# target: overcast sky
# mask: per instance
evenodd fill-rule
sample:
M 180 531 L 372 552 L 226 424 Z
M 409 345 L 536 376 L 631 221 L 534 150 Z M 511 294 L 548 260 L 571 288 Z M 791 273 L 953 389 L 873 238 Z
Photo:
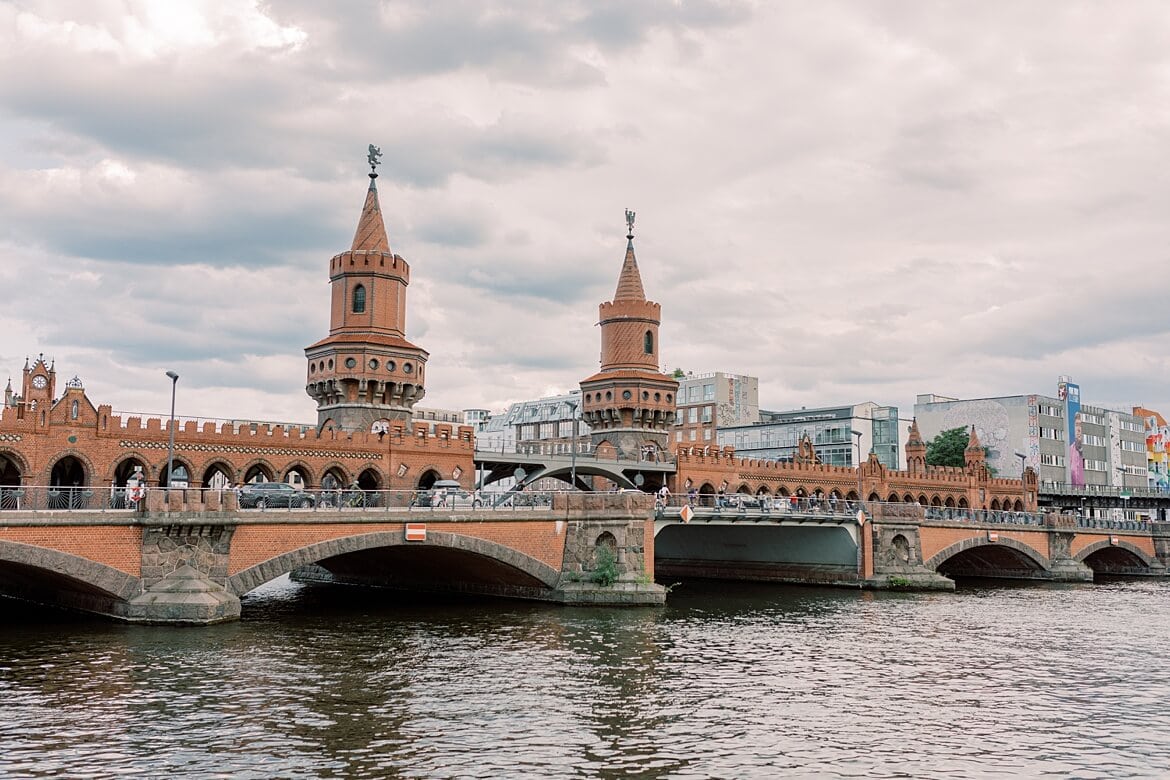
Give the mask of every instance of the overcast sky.
M 392 248 L 411 264 L 407 338 L 429 351 L 426 406 L 501 410 L 510 402 L 573 389 L 598 366 L 597 304 L 612 297 L 625 249 L 624 209 L 637 211 L 635 247 L 648 298 L 662 303 L 662 368 L 756 374 L 762 407 L 778 410 L 873 401 L 910 411 L 919 392 L 970 398 L 1036 392 L 1054 395 L 1061 373 L 1081 384 L 1084 403 L 1123 410 L 1140 403 L 1170 415 L 1170 8 L 1163 2 L 617 2 L 194 2 L 0 2 L 0 379 L 18 383 L 25 356 L 55 358 L 60 385 L 77 373 L 94 401 L 127 411 L 166 413 L 171 398 L 166 369 L 177 371 L 180 415 L 316 421 L 314 404 L 305 393 L 305 348 L 328 331 L 328 260 L 350 246 L 367 186 L 366 146 L 382 147 L 379 192 Z

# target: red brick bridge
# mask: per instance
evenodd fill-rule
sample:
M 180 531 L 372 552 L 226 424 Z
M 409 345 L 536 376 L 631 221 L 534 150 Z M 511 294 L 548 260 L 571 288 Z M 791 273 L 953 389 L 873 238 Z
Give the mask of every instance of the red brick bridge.
M 654 584 L 651 497 L 638 494 L 555 494 L 546 505 L 461 510 L 439 508 L 238 510 L 235 494 L 175 490 L 167 500 L 162 489 L 148 493 L 145 511 L 5 511 L 0 514 L 0 593 L 37 602 L 92 612 L 134 622 L 206 624 L 239 618 L 241 595 L 284 574 L 300 573 L 307 578 L 345 583 L 497 595 L 566 603 L 661 604 L 666 590 Z M 613 581 L 597 582 L 602 568 Z
M 233 494 L 173 490 L 148 493 L 145 510 L 0 511 L 0 593 L 46 604 L 88 611 L 133 622 L 203 624 L 238 619 L 242 595 L 282 575 L 341 583 L 504 596 L 564 603 L 662 604 L 666 591 L 653 578 L 690 575 L 729 579 L 821 583 L 848 587 L 954 589 L 954 577 L 988 577 L 1056 581 L 1091 581 L 1095 575 L 1164 576 L 1170 559 L 1170 524 L 1133 522 L 1115 527 L 1088 527 L 1070 515 L 1013 513 L 932 514 L 931 508 L 902 504 L 806 504 L 781 511 L 736 506 L 684 512 L 681 506 L 656 509 L 650 496 L 636 493 L 555 493 L 547 504 L 501 508 L 333 508 L 239 511 Z

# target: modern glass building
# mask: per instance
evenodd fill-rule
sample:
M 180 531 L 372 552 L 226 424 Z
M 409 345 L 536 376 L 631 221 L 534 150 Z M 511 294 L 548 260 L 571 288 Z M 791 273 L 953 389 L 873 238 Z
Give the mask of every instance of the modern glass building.
M 761 410 L 759 423 L 722 427 L 718 431 L 718 446 L 732 446 L 740 457 L 789 462 L 795 459 L 799 442 L 807 435 L 820 461 L 827 465 L 854 467 L 872 451 L 887 468 L 901 469 L 905 467 L 905 443 L 908 436 L 908 426 L 900 426 L 898 408 L 867 402 L 855 405 L 781 411 Z

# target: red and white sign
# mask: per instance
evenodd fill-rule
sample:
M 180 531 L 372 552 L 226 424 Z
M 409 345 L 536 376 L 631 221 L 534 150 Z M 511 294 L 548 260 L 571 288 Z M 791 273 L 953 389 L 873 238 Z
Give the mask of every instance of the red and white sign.
M 998 541 L 998 532 L 992 531 L 988 531 L 987 535 L 988 541 L 993 542 Z
M 407 523 L 405 526 L 405 541 L 425 541 L 427 532 L 425 523 Z
M 1112 545 L 1117 545 L 1118 543 L 1118 537 L 1115 535 L 1111 535 L 1109 538 L 1111 546 Z
M 680 511 L 680 516 L 684 523 L 689 523 L 694 513 L 692 509 L 689 505 L 684 505 Z

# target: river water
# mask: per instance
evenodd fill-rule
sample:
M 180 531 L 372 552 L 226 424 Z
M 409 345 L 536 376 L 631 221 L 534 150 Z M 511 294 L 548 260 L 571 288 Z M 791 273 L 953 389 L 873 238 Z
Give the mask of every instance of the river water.
M 239 623 L 203 628 L 137 627 L 40 611 L 0 600 L 0 777 L 301 778 L 570 778 L 575 777 L 768 778 L 1170 777 L 1170 581 L 1122 581 L 1092 585 L 998 585 L 985 582 L 952 593 L 914 594 L 701 582 L 678 584 L 664 608 L 606 609 L 428 598 L 388 591 L 299 585 L 284 579 L 249 594 Z

